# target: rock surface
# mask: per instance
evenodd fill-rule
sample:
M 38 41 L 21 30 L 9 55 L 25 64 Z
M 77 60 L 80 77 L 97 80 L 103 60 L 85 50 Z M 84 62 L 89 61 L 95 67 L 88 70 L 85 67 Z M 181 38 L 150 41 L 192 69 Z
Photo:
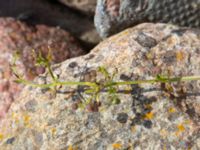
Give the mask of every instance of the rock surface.
M 82 11 L 87 14 L 94 14 L 96 6 L 96 0 L 58 0 L 61 2 L 65 4 L 66 5 L 79 10 Z
M 137 25 L 137 24 L 146 22 L 167 23 L 175 24 L 181 26 L 193 27 L 198 28 L 200 27 L 200 0 L 98 0 L 96 9 L 95 20 L 95 25 L 101 37 L 105 38 L 111 35 L 119 32 L 129 27 Z
M 35 60 L 33 56 L 32 50 L 34 49 L 37 54 L 40 50 L 45 57 L 48 53 L 49 49 L 53 50 L 52 51 L 52 57 L 53 63 L 58 63 L 72 57 L 79 56 L 85 54 L 85 52 L 80 46 L 76 40 L 67 32 L 58 28 L 49 27 L 42 25 L 33 26 L 29 26 L 14 19 L 10 18 L 0 18 L 0 118 L 4 116 L 6 112 L 9 108 L 10 104 L 16 97 L 20 92 L 23 86 L 12 82 L 14 76 L 11 71 L 11 65 L 14 59 L 15 52 L 18 52 L 21 57 L 16 63 L 18 67 L 18 71 L 24 75 L 29 79 L 33 79 L 37 75 L 45 71 L 44 68 L 39 67 L 35 67 Z
M 200 85 L 199 81 L 171 83 L 170 85 L 165 84 L 166 92 L 163 84 L 148 84 L 119 87 L 123 90 L 130 90 L 132 93 L 118 93 L 122 103 L 115 105 L 109 105 L 110 100 L 104 92 L 99 98 L 102 104 L 98 112 L 90 112 L 81 109 L 73 110 L 71 106 L 75 100 L 80 99 L 76 94 L 66 93 L 76 87 L 61 87 L 60 91 L 55 95 L 50 91 L 37 88 L 25 87 L 18 100 L 14 102 L 6 118 L 1 122 L 0 141 L 0 145 L 1 149 L 42 149 L 46 150 L 51 149 L 59 150 L 70 149 L 96 150 L 125 149 L 152 149 L 156 150 L 165 149 L 169 150 L 176 149 L 191 149 L 196 150 L 200 149 L 200 99 L 199 95 Z M 97 66 L 104 66 L 112 74 L 117 68 L 117 73 L 113 80 L 118 81 L 123 81 L 139 79 L 151 79 L 159 74 L 175 76 L 200 75 L 200 31 L 163 24 L 142 24 L 126 30 L 102 42 L 88 54 L 84 56 L 70 59 L 56 66 L 54 73 L 59 75 L 59 79 L 63 81 L 79 81 L 83 76 L 86 81 L 99 80 L 103 77 L 97 70 Z M 43 83 L 50 81 L 49 76 L 44 74 L 34 82 L 40 82 L 43 78 Z M 86 98 L 87 95 L 82 95 Z

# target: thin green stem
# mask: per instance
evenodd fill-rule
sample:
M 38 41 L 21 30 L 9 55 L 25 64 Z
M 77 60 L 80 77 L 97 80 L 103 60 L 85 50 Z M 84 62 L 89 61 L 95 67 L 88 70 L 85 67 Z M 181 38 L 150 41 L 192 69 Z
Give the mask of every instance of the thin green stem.
M 49 71 L 51 78 L 52 76 L 53 81 L 56 81 L 56 78 L 53 73 L 51 67 L 49 63 L 47 61 L 46 67 L 47 65 L 48 73 Z
M 14 81 L 17 81 L 15 82 L 21 83 L 27 85 L 29 85 L 35 87 L 46 88 L 58 86 L 65 85 L 65 86 L 80 85 L 85 86 L 96 87 L 99 86 L 95 83 L 89 82 L 69 82 L 71 81 L 67 82 L 55 81 L 55 82 L 47 84 L 41 84 L 33 83 L 29 81 L 23 79 L 19 79 Z
M 15 82 L 24 84 L 25 85 L 29 85 L 33 87 L 47 88 L 51 87 L 56 86 L 55 83 L 43 84 L 39 84 L 35 83 L 22 79 L 18 79 L 16 80 L 15 81 Z
M 106 87 L 120 85 L 126 85 L 141 84 L 145 84 L 158 83 L 162 83 L 173 82 L 188 81 L 196 80 L 200 80 L 200 76 L 186 76 L 184 77 L 165 78 L 159 79 L 143 80 L 128 81 L 122 82 L 113 82 L 109 84 L 106 85 Z
M 108 88 L 106 87 L 111 87 L 121 85 L 125 85 L 142 84 L 160 83 L 175 82 L 186 81 L 199 80 L 200 80 L 200 76 L 184 76 L 186 77 L 182 77 L 166 78 L 159 79 L 143 80 L 128 81 L 122 82 L 113 82 L 106 85 L 102 88 L 100 89 Z M 53 83 L 45 84 L 41 84 L 33 83 L 29 81 L 22 79 L 17 79 L 16 82 L 35 87 L 47 88 L 52 87 L 64 85 L 67 86 L 77 85 L 84 86 L 89 86 L 95 88 L 99 88 L 99 85 L 94 82 L 69 82 L 71 81 L 66 82 L 56 81 L 56 79 Z
M 65 82 L 57 81 L 56 83 L 59 85 L 70 85 L 68 86 L 73 85 L 80 85 L 84 86 L 97 87 L 98 85 L 94 82 L 72 82 L 68 81 L 70 82 Z

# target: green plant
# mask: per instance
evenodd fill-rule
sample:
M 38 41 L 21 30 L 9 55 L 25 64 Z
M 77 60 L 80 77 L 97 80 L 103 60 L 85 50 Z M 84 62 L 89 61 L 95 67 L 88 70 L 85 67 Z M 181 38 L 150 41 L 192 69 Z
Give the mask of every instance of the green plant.
M 16 70 L 16 65 L 15 63 L 19 56 L 17 53 L 14 57 L 14 60 L 12 64 L 12 69 L 17 79 L 14 81 L 21 84 L 29 85 L 33 87 L 48 88 L 53 89 L 55 93 L 58 88 L 62 86 L 84 86 L 84 90 L 83 93 L 89 96 L 88 97 L 88 98 L 79 104 L 79 107 L 85 108 L 88 105 L 93 105 L 90 107 L 96 107 L 100 106 L 100 101 L 99 97 L 101 92 L 107 92 L 108 94 L 108 99 L 110 100 L 111 104 L 119 104 L 120 100 L 117 94 L 118 94 L 119 86 L 127 85 L 142 84 L 149 84 L 160 83 L 164 84 L 167 83 L 169 84 L 173 82 L 189 81 L 196 80 L 200 80 L 200 76 L 191 76 L 177 77 L 173 77 L 158 75 L 153 79 L 147 80 L 124 81 L 114 81 L 114 78 L 117 72 L 116 70 L 113 74 L 111 74 L 107 71 L 105 67 L 100 66 L 98 69 L 98 73 L 99 72 L 103 75 L 103 79 L 99 81 L 91 82 L 82 81 L 78 82 L 72 81 L 61 81 L 54 75 L 51 67 L 51 63 L 50 63 L 52 59 L 51 51 L 50 50 L 47 56 L 48 57 L 43 57 L 41 53 L 40 52 L 37 56 L 34 51 L 34 56 L 36 60 L 36 66 L 41 66 L 46 68 L 53 82 L 45 84 L 40 84 L 34 83 L 23 78 L 23 76 L 19 74 Z M 93 108 L 98 111 L 98 107 L 97 109 Z

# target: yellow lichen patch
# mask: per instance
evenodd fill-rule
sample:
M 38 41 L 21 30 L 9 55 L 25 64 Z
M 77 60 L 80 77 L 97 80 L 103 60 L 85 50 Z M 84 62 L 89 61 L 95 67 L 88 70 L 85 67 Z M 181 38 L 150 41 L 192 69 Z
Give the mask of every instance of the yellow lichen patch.
M 54 136 L 56 132 L 56 128 L 52 128 L 51 131 L 52 135 Z
M 179 124 L 177 127 L 180 132 L 183 132 L 185 129 L 186 128 L 182 125 L 184 124 Z
M 119 143 L 113 143 L 112 145 L 113 149 L 121 149 L 122 147 L 123 146 Z
M 177 136 L 186 130 L 185 129 L 185 128 L 183 124 L 178 124 L 177 127 L 178 130 L 175 132 L 176 136 Z
M 25 114 L 23 117 L 24 124 L 26 127 L 30 127 L 31 126 L 30 122 L 31 118 L 28 114 Z
M 177 53 L 176 51 L 176 57 L 177 61 L 183 61 L 184 57 L 184 53 L 182 51 L 178 51 Z
M 171 106 L 168 110 L 169 113 L 173 113 L 176 112 L 176 109 L 172 107 Z
M 78 148 L 76 147 L 71 146 L 73 145 L 69 145 L 67 150 L 78 150 Z
M 0 141 L 3 140 L 4 136 L 4 135 L 0 133 Z
M 154 113 L 152 112 L 150 112 L 146 114 L 145 115 L 144 119 L 146 119 L 150 120 L 154 117 Z
M 71 144 L 68 148 L 68 150 L 73 150 L 73 148 Z

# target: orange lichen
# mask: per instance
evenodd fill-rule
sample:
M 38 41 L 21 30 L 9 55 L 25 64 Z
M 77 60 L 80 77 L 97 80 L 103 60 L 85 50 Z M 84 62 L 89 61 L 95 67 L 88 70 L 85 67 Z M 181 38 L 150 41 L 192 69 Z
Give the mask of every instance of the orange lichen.
M 30 120 L 30 116 L 28 115 L 24 115 L 24 122 L 29 122 Z
M 173 113 L 176 112 L 176 109 L 172 107 L 171 106 L 168 110 L 169 113 Z
M 176 51 L 176 57 L 177 61 L 183 61 L 184 57 L 184 53 L 182 51 L 178 51 L 177 53 Z
M 182 125 L 184 124 L 179 124 L 177 127 L 179 131 L 183 132 L 185 129 L 186 128 Z
M 76 147 L 71 146 L 73 145 L 69 145 L 67 150 L 78 150 L 78 148 Z
M 152 112 L 150 112 L 146 114 L 145 115 L 144 119 L 146 119 L 150 120 L 154 117 L 154 113 Z
M 113 149 L 121 149 L 122 147 L 123 146 L 119 143 L 113 143 L 112 145 Z
M 178 124 L 177 127 L 178 130 L 177 130 L 175 134 L 177 135 L 175 136 L 177 136 L 186 130 L 185 129 L 185 128 L 183 124 Z
M 73 150 L 73 148 L 71 144 L 68 148 L 68 150 Z

